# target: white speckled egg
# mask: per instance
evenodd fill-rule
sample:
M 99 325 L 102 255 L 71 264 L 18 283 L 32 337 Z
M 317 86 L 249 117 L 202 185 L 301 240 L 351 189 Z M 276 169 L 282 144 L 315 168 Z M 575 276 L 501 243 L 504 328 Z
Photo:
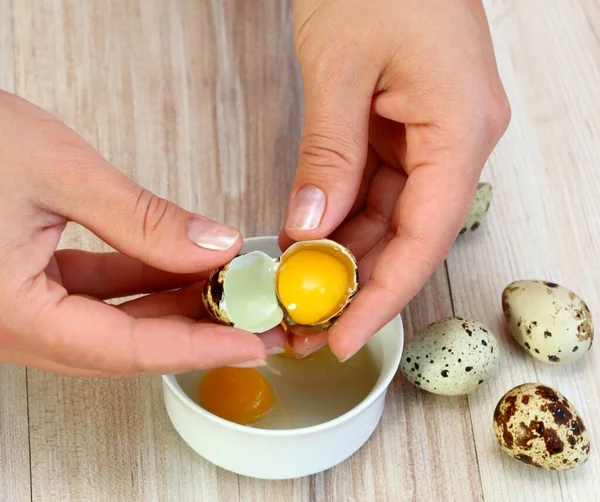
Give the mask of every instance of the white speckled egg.
M 477 321 L 454 317 L 442 319 L 430 325 L 414 336 L 404 351 L 401 362 L 401 371 L 411 383 L 431 393 L 445 395 L 465 395 L 475 390 L 496 372 L 499 362 L 499 345 L 495 337 L 486 326 Z
M 490 207 L 492 198 L 492 187 L 490 183 L 484 182 L 478 184 L 476 194 L 465 222 L 460 230 L 460 234 L 472 233 L 478 229 L 483 221 Z
M 536 280 L 521 280 L 509 284 L 504 290 L 502 297 L 502 306 L 506 322 L 511 333 L 520 346 L 536 359 L 546 363 L 555 364 L 571 363 L 580 359 L 591 348 L 594 332 L 591 313 L 584 301 L 573 292 L 555 283 Z
M 568 470 L 583 464 L 589 459 L 590 443 L 586 429 L 578 412 L 568 400 L 558 391 L 539 383 L 526 383 L 513 388 L 502 397 L 496 406 L 493 419 L 493 430 L 502 450 L 512 457 L 524 463 L 550 470 Z

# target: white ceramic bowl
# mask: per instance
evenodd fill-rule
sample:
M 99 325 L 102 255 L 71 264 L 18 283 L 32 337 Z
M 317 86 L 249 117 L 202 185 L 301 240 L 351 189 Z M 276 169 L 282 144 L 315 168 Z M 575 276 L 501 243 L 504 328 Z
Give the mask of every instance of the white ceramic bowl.
M 236 424 L 220 418 L 203 409 L 189 398 L 182 389 L 174 376 L 168 375 L 163 376 L 164 399 L 168 415 L 175 429 L 187 444 L 201 456 L 220 467 L 241 475 L 265 479 L 292 479 L 318 473 L 334 466 L 347 459 L 366 443 L 374 431 L 382 415 L 387 389 L 398 368 L 402 353 L 404 333 L 400 315 L 369 340 L 368 344 L 379 373 L 376 385 L 364 400 L 348 412 L 330 421 L 314 426 L 296 429 L 278 430 L 257 429 Z M 246 239 L 243 252 L 260 250 L 274 257 L 280 254 L 276 237 L 259 237 Z

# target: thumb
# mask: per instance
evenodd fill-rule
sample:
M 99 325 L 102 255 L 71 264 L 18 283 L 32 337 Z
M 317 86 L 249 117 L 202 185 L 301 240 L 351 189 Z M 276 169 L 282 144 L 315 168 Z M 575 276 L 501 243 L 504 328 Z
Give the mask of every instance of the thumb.
M 71 152 L 59 152 L 59 166 L 52 171 L 56 179 L 49 183 L 44 198 L 50 202 L 48 209 L 86 227 L 106 242 L 123 253 L 157 268 L 174 273 L 192 273 L 217 268 L 234 257 L 242 246 L 241 233 L 235 229 L 187 211 L 172 203 L 142 188 L 111 165 L 82 140 L 75 155 Z
M 354 79 L 354 73 L 348 75 L 331 69 L 330 73 L 338 76 L 317 78 L 308 72 L 303 75 L 305 90 L 305 117 L 303 137 L 301 141 L 298 166 L 288 205 L 284 230 L 294 241 L 326 237 L 343 221 L 350 211 L 359 190 L 368 151 L 368 126 L 373 88 Z

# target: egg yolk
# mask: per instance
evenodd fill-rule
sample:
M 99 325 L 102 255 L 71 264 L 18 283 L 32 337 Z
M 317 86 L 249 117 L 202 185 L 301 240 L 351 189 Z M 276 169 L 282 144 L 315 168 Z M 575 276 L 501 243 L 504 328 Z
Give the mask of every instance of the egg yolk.
M 206 410 L 226 420 L 244 425 L 254 423 L 272 408 L 274 399 L 271 387 L 260 373 L 252 368 L 238 368 L 224 367 L 208 371 L 200 382 L 200 404 Z
M 349 276 L 347 269 L 340 261 L 333 256 L 322 251 L 304 250 L 293 255 L 282 264 L 277 276 L 277 288 L 280 299 L 292 320 L 298 324 L 311 325 L 326 319 L 337 312 L 342 305 L 348 290 Z

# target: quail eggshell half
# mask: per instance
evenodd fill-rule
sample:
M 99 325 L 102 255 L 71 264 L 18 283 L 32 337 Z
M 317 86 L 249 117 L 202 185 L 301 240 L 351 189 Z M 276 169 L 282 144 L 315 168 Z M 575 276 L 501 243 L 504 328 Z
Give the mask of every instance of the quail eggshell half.
M 430 325 L 418 333 L 405 348 L 401 362 L 401 370 L 408 380 L 416 386 L 431 393 L 450 396 L 463 395 L 471 393 L 491 377 L 498 368 L 500 351 L 498 341 L 488 328 L 476 320 L 453 317 L 442 319 Z
M 219 322 L 253 333 L 263 333 L 279 325 L 283 318 L 283 312 L 279 305 L 276 294 L 275 281 L 277 262 L 265 253 L 258 251 L 254 251 L 237 257 L 222 267 L 213 272 L 205 284 L 202 297 L 205 307 L 210 315 Z
M 550 470 L 568 470 L 583 464 L 590 456 L 590 443 L 587 431 L 579 414 L 570 402 L 558 391 L 539 383 L 526 383 L 513 388 L 502 397 L 496 406 L 493 419 L 493 430 L 502 450 L 512 457 L 524 463 Z
M 278 268 L 285 264 L 288 259 L 295 254 L 303 250 L 320 251 L 328 254 L 334 257 L 347 269 L 349 278 L 347 291 L 342 303 L 337 310 L 333 314 L 317 323 L 308 325 L 296 323 L 279 298 L 279 302 L 283 309 L 284 315 L 284 321 L 292 332 L 297 335 L 308 335 L 320 333 L 328 330 L 339 318 L 350 304 L 356 295 L 358 291 L 359 278 L 358 273 L 358 264 L 352 252 L 337 242 L 327 239 L 318 239 L 320 240 L 302 241 L 293 244 L 280 256 L 278 264 Z
M 467 217 L 467 218 L 460 231 L 461 235 L 475 232 L 481 225 L 490 207 L 492 198 L 492 187 L 490 183 L 484 182 L 478 184 L 476 194 Z
M 510 332 L 521 347 L 537 360 L 551 364 L 571 363 L 582 358 L 592 345 L 594 331 L 590 310 L 582 299 L 573 292 L 555 283 L 536 280 L 522 280 L 511 283 L 503 290 L 502 305 L 504 316 Z

